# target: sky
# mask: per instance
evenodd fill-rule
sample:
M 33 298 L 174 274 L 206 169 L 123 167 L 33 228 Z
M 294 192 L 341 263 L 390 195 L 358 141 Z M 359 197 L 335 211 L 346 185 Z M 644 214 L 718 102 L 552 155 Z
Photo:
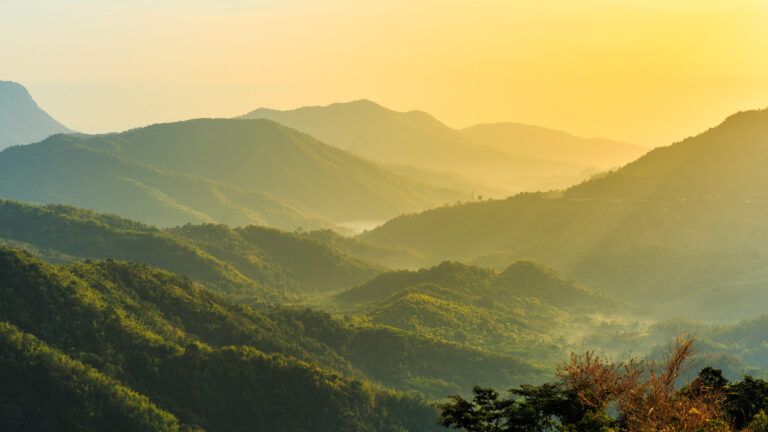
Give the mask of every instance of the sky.
M 456 129 L 478 123 L 509 121 L 546 126 L 589 137 L 609 137 L 648 146 L 665 145 L 712 127 L 734 112 L 768 106 L 768 1 L 760 0 L 324 0 L 0 0 L 0 80 L 18 81 L 27 87 L 41 106 L 67 126 L 83 132 L 111 132 L 158 122 L 200 117 L 232 117 L 259 107 L 283 109 L 368 98 L 395 110 L 424 110 Z

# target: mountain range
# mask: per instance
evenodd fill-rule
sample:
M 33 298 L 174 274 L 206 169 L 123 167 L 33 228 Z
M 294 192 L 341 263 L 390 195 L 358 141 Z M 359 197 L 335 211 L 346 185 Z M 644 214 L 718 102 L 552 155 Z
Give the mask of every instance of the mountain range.
M 768 305 L 761 294 L 767 282 L 763 263 L 768 240 L 761 227 L 768 208 L 768 179 L 763 168 L 768 158 L 768 110 L 737 113 L 718 126 L 699 135 L 664 148 L 659 148 L 618 170 L 595 178 L 561 192 L 522 194 L 507 199 L 433 209 L 417 215 L 402 216 L 361 237 L 365 241 L 411 249 L 433 260 L 458 259 L 501 268 L 516 260 L 526 258 L 549 264 L 592 287 L 628 299 L 654 303 L 670 312 L 684 303 L 690 314 L 725 319 L 746 313 L 758 313 Z M 730 301 L 723 303 L 720 297 L 727 291 Z
M 284 111 L 261 108 L 246 114 L 241 118 L 266 118 L 305 132 L 325 142 L 374 161 L 404 166 L 402 173 L 409 168 L 427 169 L 437 173 L 432 176 L 440 178 L 440 172 L 448 172 L 478 181 L 486 186 L 473 185 L 477 193 L 498 197 L 513 192 L 558 189 L 574 184 L 605 168 L 629 162 L 647 151 L 641 147 L 609 140 L 594 140 L 579 138 L 566 133 L 523 125 L 481 125 L 462 130 L 450 128 L 427 113 L 418 111 L 402 112 L 393 111 L 368 100 L 358 101 Z
M 0 152 L 0 196 L 10 199 L 42 203 L 61 203 L 113 213 L 158 226 L 172 226 L 192 222 L 218 222 L 236 226 L 251 224 L 267 225 L 285 229 L 333 227 L 340 222 L 355 220 L 381 220 L 403 213 L 424 209 L 470 196 L 453 190 L 438 188 L 397 175 L 363 159 L 322 143 L 307 135 L 267 120 L 202 119 L 166 124 L 160 124 L 116 134 L 90 136 L 80 135 L 56 135 L 36 144 L 16 147 Z

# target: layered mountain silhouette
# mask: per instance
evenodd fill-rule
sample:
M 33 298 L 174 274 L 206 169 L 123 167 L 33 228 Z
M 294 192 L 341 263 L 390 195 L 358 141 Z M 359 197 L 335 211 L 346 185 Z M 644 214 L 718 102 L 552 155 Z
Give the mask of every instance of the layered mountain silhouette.
M 553 159 L 606 169 L 619 167 L 638 158 L 648 152 L 647 148 L 636 145 L 603 138 L 584 138 L 575 136 L 565 132 L 541 127 L 516 123 L 496 123 L 492 124 L 479 124 L 460 131 L 472 142 L 478 145 L 486 146 L 513 155 L 537 158 Z
M 379 244 L 410 248 L 436 261 L 444 259 L 463 259 L 502 268 L 517 259 L 529 258 L 550 264 L 589 286 L 629 298 L 655 302 L 663 299 L 671 309 L 686 303 L 686 311 L 724 319 L 762 311 L 767 306 L 764 295 L 757 295 L 768 282 L 764 259 L 768 244 L 768 235 L 762 227 L 768 208 L 768 110 L 737 113 L 717 127 L 668 147 L 656 149 L 638 160 L 614 172 L 573 187 L 561 193 L 520 195 L 508 199 L 431 210 L 417 215 L 400 217 L 363 236 L 364 240 Z
M 420 173 L 414 169 L 432 170 L 435 181 L 445 177 L 444 170 L 459 175 L 482 182 L 486 187 L 475 185 L 479 193 L 494 196 L 506 196 L 497 189 L 513 192 L 556 189 L 572 185 L 594 173 L 600 168 L 628 162 L 643 153 L 634 146 L 607 140 L 587 140 L 559 132 L 530 127 L 513 128 L 505 127 L 503 133 L 489 139 L 486 126 L 458 130 L 452 129 L 423 111 L 396 112 L 367 100 L 318 107 L 306 107 L 288 111 L 259 109 L 246 114 L 243 118 L 267 118 L 308 133 L 328 143 L 376 161 L 406 166 L 400 172 Z M 607 156 L 598 156 L 607 149 Z M 446 181 L 451 184 L 450 176 Z
M 11 146 L 34 143 L 54 134 L 72 132 L 53 118 L 39 107 L 26 89 L 20 84 L 9 81 L 0 81 L 0 150 Z
M 268 120 L 201 119 L 167 124 L 160 124 L 116 134 L 92 136 L 56 135 L 33 145 L 10 148 L 0 154 L 0 197 L 43 203 L 62 203 L 121 215 L 158 226 L 170 226 L 193 222 L 220 222 L 237 226 L 251 224 L 267 225 L 286 229 L 331 227 L 337 222 L 361 219 L 379 220 L 465 198 L 467 194 L 439 188 L 394 174 L 370 162 L 323 143 L 305 134 Z

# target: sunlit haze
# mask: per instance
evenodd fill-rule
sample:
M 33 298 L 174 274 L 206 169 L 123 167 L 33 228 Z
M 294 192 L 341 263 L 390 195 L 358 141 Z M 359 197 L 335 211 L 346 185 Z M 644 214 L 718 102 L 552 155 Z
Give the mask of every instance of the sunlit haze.
M 659 1 L 484 0 L 472 2 L 448 0 L 332 1 L 303 0 L 205 1 L 1 0 L 0 11 L 0 78 L 24 83 L 41 106 L 72 129 L 88 132 L 107 132 L 163 121 L 198 117 L 239 115 L 257 107 L 288 108 L 367 98 L 397 110 L 425 110 L 454 128 L 485 122 L 512 121 L 546 126 L 586 136 L 603 136 L 649 146 L 660 145 L 700 132 L 735 111 L 768 106 L 768 3 L 759 0 Z

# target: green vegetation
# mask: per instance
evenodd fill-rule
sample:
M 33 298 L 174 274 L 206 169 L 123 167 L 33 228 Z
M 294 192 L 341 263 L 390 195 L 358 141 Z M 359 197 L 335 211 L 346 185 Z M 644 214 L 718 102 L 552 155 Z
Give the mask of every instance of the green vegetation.
M 25 254 L 4 250 L 0 254 L 0 318 L 64 353 L 52 352 L 44 367 L 54 369 L 38 377 L 41 388 L 74 379 L 80 374 L 95 382 L 92 386 L 76 380 L 72 392 L 75 403 L 87 407 L 101 394 L 113 395 L 101 401 L 127 418 L 137 417 L 173 425 L 173 415 L 184 425 L 226 431 L 263 429 L 272 430 L 431 430 L 433 411 L 417 399 L 377 389 L 359 380 L 350 380 L 320 366 L 321 358 L 332 359 L 320 343 L 309 341 L 303 344 L 300 337 L 281 339 L 284 335 L 274 322 L 255 312 L 232 306 L 172 275 L 141 266 L 111 262 L 77 264 L 73 267 L 54 267 L 40 262 Z M 28 348 L 3 351 L 2 362 L 15 362 L 25 376 L 36 371 L 25 367 Z M 56 372 L 56 363 L 61 363 L 77 373 Z M 288 355 L 292 350 L 305 361 Z M 174 415 L 163 414 L 154 405 Z M 99 410 L 106 417 L 112 411 Z M 4 416 L 0 422 L 15 420 Z M 314 366 L 305 360 L 315 360 Z M 139 396 L 126 387 L 147 397 Z
M 251 226 L 235 230 L 219 225 L 189 225 L 169 230 L 162 230 L 115 216 L 102 214 L 66 206 L 32 206 L 10 201 L 0 201 L 0 238 L 16 246 L 23 246 L 55 261 L 65 261 L 77 258 L 111 258 L 145 263 L 196 279 L 215 289 L 249 301 L 274 301 L 293 295 L 311 292 L 344 289 L 366 281 L 379 272 L 378 268 L 343 254 L 330 247 L 299 234 L 283 233 L 276 230 Z
M 0 322 L 0 381 L 4 385 L 0 397 L 0 429 L 11 431 L 43 431 L 66 430 L 89 431 L 179 431 L 179 422 L 172 414 L 160 409 L 148 399 L 95 369 L 75 360 L 32 336 L 7 323 Z
M 215 257 L 231 264 L 245 275 L 268 286 L 283 286 L 295 293 L 322 292 L 342 289 L 368 280 L 379 273 L 381 269 L 360 260 L 344 254 L 331 246 L 313 240 L 298 233 L 288 233 L 268 228 L 254 226 L 232 229 L 222 225 L 186 225 L 167 231 L 198 246 Z
M 764 257 L 768 239 L 761 228 L 767 210 L 768 110 L 738 114 L 705 134 L 651 152 L 636 162 L 563 191 L 521 194 L 507 199 L 450 205 L 398 218 L 358 237 L 346 237 L 330 229 L 335 221 L 384 217 L 446 201 L 457 193 L 405 179 L 269 120 L 195 120 L 100 136 L 57 135 L 35 145 L 10 148 L 0 153 L 0 194 L 43 201 L 74 202 L 164 224 L 193 220 L 169 229 L 65 205 L 38 206 L 0 199 L 0 430 L 239 430 L 435 431 L 434 401 L 442 402 L 442 424 L 471 431 L 506 430 L 650 431 L 763 430 L 768 422 L 768 384 L 761 380 L 768 366 L 767 330 Z M 441 168 L 441 158 L 467 151 L 457 132 L 420 113 L 393 113 L 366 101 L 283 113 L 259 111 L 313 125 L 346 145 L 379 151 L 387 141 L 412 148 L 411 159 L 431 145 L 447 145 L 430 169 Z M 664 342 L 680 334 L 694 334 L 700 342 L 691 364 L 701 375 L 691 377 L 675 362 L 666 369 L 647 368 L 665 355 Z M 604 361 L 590 352 L 557 369 L 558 382 L 550 385 L 552 366 L 561 364 L 567 351 L 587 349 L 624 360 L 621 364 Z M 372 125 L 394 128 L 369 141 Z M 358 120 L 342 131 L 333 122 L 350 117 Z M 514 388 L 506 400 L 490 388 Z M 630 359 L 639 346 L 645 362 Z M 693 382 L 684 388 L 671 385 L 679 379 Z M 441 182 L 460 181 L 446 173 Z M 264 225 L 291 227 L 284 232 Z
M 552 265 L 568 277 L 576 279 L 593 288 L 627 300 L 642 302 L 652 315 L 677 316 L 682 308 L 689 315 L 708 319 L 727 320 L 762 313 L 768 304 L 760 293 L 765 283 L 764 255 L 768 241 L 762 228 L 768 195 L 765 164 L 768 159 L 768 110 L 740 113 L 731 117 L 721 125 L 700 135 L 668 147 L 657 149 L 616 172 L 591 180 L 560 193 L 523 194 L 504 200 L 443 207 L 419 214 L 399 217 L 359 238 L 378 245 L 412 249 L 435 263 L 447 259 L 480 262 L 494 262 L 502 268 L 515 260 L 530 259 Z M 724 303 L 721 296 L 726 289 L 730 300 Z
M 698 432 L 764 431 L 767 424 L 765 412 L 768 408 L 768 382 L 746 375 L 738 382 L 730 383 L 717 368 L 706 367 L 687 385 L 680 387 L 679 378 L 685 363 L 692 354 L 692 340 L 681 340 L 663 364 L 648 363 L 632 359 L 621 363 L 612 363 L 589 352 L 582 355 L 573 355 L 570 362 L 557 370 L 559 380 L 555 383 L 538 386 L 526 385 L 510 390 L 510 398 L 504 399 L 493 389 L 476 386 L 473 390 L 474 398 L 468 400 L 460 396 L 453 396 L 441 406 L 440 424 L 470 432 L 545 431 L 628 432 L 663 431 Z
M 358 314 L 367 321 L 474 347 L 492 352 L 517 355 L 553 363 L 561 359 L 566 345 L 577 336 L 579 321 L 591 322 L 587 314 L 594 311 L 605 311 L 616 304 L 610 300 L 590 291 L 574 282 L 564 280 L 551 270 L 530 262 L 515 263 L 502 272 L 451 262 L 445 262 L 437 266 L 417 271 L 398 271 L 381 274 L 367 283 L 341 293 L 336 298 L 343 310 Z
M 435 413 L 422 399 L 387 390 L 383 386 L 414 391 L 436 399 L 476 383 L 506 386 L 541 377 L 542 369 L 517 359 L 354 320 L 339 321 L 326 314 L 304 309 L 271 308 L 263 312 L 232 304 L 188 279 L 142 265 L 113 261 L 89 261 L 64 266 L 47 264 L 25 253 L 0 248 L 0 320 L 36 338 L 64 362 L 97 377 L 109 389 L 101 390 L 138 398 L 143 418 L 152 420 L 154 410 L 179 421 L 180 427 L 230 431 L 264 428 L 271 430 L 432 430 Z M 60 376 L 42 374 L 40 386 L 55 386 Z M 74 396 L 81 404 L 90 404 L 91 393 L 83 389 Z M 24 369 L 20 376 L 34 372 Z
M 113 213 L 162 227 L 191 223 L 218 222 L 234 226 L 254 224 L 272 226 L 284 229 L 333 227 L 336 222 L 360 219 L 382 219 L 463 198 L 467 195 L 436 188 L 398 176 L 362 159 L 320 142 L 309 136 L 267 120 L 202 119 L 168 124 L 160 124 L 116 134 L 92 136 L 56 135 L 34 145 L 12 148 L 0 153 L 0 197 L 42 203 L 61 203 Z

